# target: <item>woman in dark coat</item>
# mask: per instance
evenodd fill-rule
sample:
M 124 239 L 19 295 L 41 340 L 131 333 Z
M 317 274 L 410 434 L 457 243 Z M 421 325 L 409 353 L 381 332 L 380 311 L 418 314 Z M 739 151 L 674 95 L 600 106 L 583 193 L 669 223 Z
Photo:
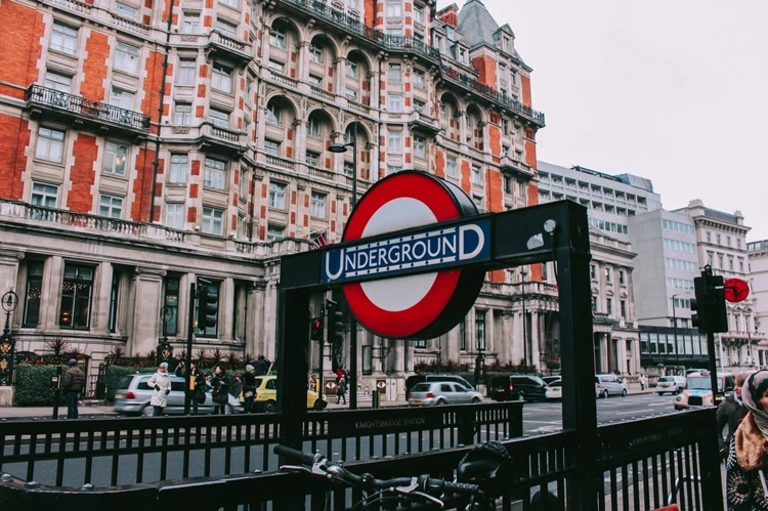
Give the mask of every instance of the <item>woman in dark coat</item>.
M 220 365 L 216 365 L 214 371 L 211 382 L 213 393 L 214 414 L 225 414 L 225 408 L 228 402 L 229 382 L 227 377 L 223 369 Z

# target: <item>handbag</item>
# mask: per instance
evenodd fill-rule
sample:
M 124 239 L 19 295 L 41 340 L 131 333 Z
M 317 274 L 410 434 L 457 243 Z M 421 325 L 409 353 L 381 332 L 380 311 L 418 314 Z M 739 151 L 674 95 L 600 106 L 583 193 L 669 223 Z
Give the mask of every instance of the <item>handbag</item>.
M 244 398 L 251 398 L 254 396 L 254 392 L 250 390 L 244 392 Z
M 206 399 L 206 397 L 204 393 L 198 393 L 195 399 L 196 399 L 197 403 L 200 404 L 204 404 Z

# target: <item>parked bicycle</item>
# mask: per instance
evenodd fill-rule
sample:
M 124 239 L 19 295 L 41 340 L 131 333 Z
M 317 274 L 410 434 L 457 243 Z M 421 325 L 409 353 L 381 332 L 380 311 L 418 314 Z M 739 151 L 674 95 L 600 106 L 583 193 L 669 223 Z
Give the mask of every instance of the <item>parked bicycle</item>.
M 358 489 L 363 492 L 363 498 L 349 509 L 356 511 L 369 511 L 383 509 L 397 510 L 412 507 L 417 504 L 431 504 L 437 509 L 444 509 L 447 501 L 459 501 L 464 511 L 490 511 L 496 509 L 496 502 L 506 485 L 514 479 L 514 468 L 512 460 L 503 445 L 497 442 L 487 442 L 469 451 L 459 464 L 457 471 L 457 481 L 448 481 L 425 474 L 417 477 L 399 477 L 388 479 L 378 479 L 368 473 L 357 475 L 320 454 L 305 453 L 282 445 L 275 446 L 274 452 L 297 463 L 296 465 L 281 465 L 280 470 L 302 472 L 328 480 L 332 483 Z M 330 509 L 331 492 L 329 487 L 325 504 L 325 510 Z

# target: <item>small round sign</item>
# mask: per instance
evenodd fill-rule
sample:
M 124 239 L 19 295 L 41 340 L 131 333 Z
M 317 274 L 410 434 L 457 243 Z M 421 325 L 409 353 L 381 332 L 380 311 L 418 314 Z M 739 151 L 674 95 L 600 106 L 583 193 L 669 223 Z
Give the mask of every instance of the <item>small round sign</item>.
M 363 254 L 360 249 L 354 254 L 361 256 L 355 261 L 357 271 L 364 266 L 368 272 L 375 271 L 384 278 L 344 284 L 342 288 L 351 311 L 366 329 L 384 338 L 429 339 L 446 333 L 460 321 L 473 305 L 483 283 L 484 270 L 477 266 L 467 266 L 403 276 L 387 277 L 386 273 L 392 274 L 417 266 L 424 270 L 433 265 L 438 268 L 452 258 L 469 261 L 482 250 L 489 250 L 488 234 L 478 226 L 451 231 L 447 229 L 413 236 L 379 242 L 378 247 Z M 429 174 L 413 171 L 402 171 L 380 180 L 362 197 L 349 219 L 342 240 L 348 242 L 381 235 L 391 232 L 457 220 L 479 214 L 475 204 L 458 186 Z
M 723 283 L 724 292 L 726 300 L 732 303 L 737 303 L 746 299 L 749 294 L 749 287 L 746 281 L 736 278 L 730 278 Z

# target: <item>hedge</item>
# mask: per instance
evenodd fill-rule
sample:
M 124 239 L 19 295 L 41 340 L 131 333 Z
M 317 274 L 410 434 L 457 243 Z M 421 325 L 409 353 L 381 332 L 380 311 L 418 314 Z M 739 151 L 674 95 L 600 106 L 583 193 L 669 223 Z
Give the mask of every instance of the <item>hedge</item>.
M 61 367 L 61 374 L 62 378 L 68 368 L 67 366 L 45 365 L 36 365 L 20 364 L 16 366 L 16 382 L 14 398 L 16 406 L 53 406 L 55 398 L 55 393 L 51 386 L 51 378 L 57 374 L 57 367 Z M 61 405 L 65 403 L 65 397 L 61 391 L 59 401 Z

